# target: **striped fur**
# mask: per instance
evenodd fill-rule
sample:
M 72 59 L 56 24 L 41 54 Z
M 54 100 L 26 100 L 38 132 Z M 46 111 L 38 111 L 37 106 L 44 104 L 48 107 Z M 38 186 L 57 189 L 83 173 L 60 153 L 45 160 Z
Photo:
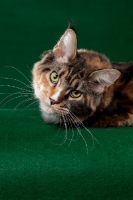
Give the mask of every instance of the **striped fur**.
M 45 121 L 58 124 L 62 120 L 62 116 L 68 116 L 72 112 L 77 118 L 77 119 L 89 126 L 99 127 L 116 126 L 125 126 L 127 125 L 132 126 L 133 122 L 133 63 L 115 63 L 110 61 L 106 56 L 96 52 L 82 49 L 77 50 L 77 42 L 76 33 L 70 28 L 68 28 L 59 41 L 53 49 L 45 52 L 42 55 L 42 59 L 34 65 L 32 73 L 33 75 L 33 85 L 36 98 L 39 99 L 42 115 Z M 55 72 L 58 76 L 58 82 L 55 84 L 50 80 L 51 72 Z M 80 96 L 76 98 L 72 96 L 72 91 L 80 92 Z

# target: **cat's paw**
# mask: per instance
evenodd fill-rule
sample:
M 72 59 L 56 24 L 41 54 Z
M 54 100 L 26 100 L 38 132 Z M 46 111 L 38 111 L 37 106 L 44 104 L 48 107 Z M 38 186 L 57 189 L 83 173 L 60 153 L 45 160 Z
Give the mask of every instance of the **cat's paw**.
M 92 127 L 102 127 L 100 128 L 104 127 L 102 128 L 109 127 L 118 127 L 119 126 L 116 120 L 111 119 L 109 120 L 101 119 L 97 121 L 96 121 L 91 124 Z
M 100 120 L 98 121 L 97 121 L 91 124 L 92 127 L 105 127 L 103 128 L 107 127 L 107 124 L 104 122 L 106 121 Z

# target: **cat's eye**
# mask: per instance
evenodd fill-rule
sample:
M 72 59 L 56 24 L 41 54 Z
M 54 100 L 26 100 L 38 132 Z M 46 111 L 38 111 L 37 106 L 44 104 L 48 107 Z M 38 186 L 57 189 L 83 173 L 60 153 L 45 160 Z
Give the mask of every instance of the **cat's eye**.
M 57 84 L 59 79 L 59 77 L 57 73 L 56 72 L 52 72 L 50 75 L 50 79 L 53 84 Z
M 71 91 L 70 96 L 73 98 L 77 98 L 81 96 L 81 92 L 80 92 L 76 90 L 72 90 L 74 91 Z

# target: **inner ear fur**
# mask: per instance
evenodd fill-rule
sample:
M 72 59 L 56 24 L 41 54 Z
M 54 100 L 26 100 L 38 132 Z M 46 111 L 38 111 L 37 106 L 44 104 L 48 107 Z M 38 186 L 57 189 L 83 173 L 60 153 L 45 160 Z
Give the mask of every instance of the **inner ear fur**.
M 67 29 L 65 33 L 62 36 L 59 41 L 55 46 L 53 49 L 53 51 L 55 58 L 58 62 L 68 63 L 71 60 L 75 58 L 77 50 L 77 40 L 76 33 L 71 29 Z
M 103 69 L 105 70 L 100 70 L 93 72 L 90 76 L 91 87 L 94 92 L 98 93 L 102 93 L 105 89 L 105 88 L 110 86 L 110 85 L 114 84 L 115 81 L 119 78 L 121 74 L 118 70 L 114 69 Z

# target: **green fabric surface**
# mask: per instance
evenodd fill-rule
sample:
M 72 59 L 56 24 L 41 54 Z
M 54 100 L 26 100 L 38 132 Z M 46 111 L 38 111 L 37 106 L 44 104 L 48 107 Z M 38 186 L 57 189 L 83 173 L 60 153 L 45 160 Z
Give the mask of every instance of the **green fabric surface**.
M 133 128 L 104 128 L 89 128 L 90 131 L 100 144 L 94 141 L 94 146 L 91 136 L 83 129 L 81 129 L 88 146 L 88 153 L 87 155 L 85 144 L 82 137 L 77 137 L 77 131 L 74 129 L 75 136 L 74 137 L 75 141 L 69 143 L 72 136 L 72 131 L 69 131 L 67 141 L 63 144 L 65 134 L 65 130 L 59 130 L 59 127 L 54 125 L 44 123 L 40 116 L 40 113 L 36 110 L 17 110 L 12 113 L 12 110 L 0 110 L 0 200 L 8 200 L 26 200 L 73 199 L 77 200 L 84 199 L 101 199 L 120 200 L 133 199 Z

